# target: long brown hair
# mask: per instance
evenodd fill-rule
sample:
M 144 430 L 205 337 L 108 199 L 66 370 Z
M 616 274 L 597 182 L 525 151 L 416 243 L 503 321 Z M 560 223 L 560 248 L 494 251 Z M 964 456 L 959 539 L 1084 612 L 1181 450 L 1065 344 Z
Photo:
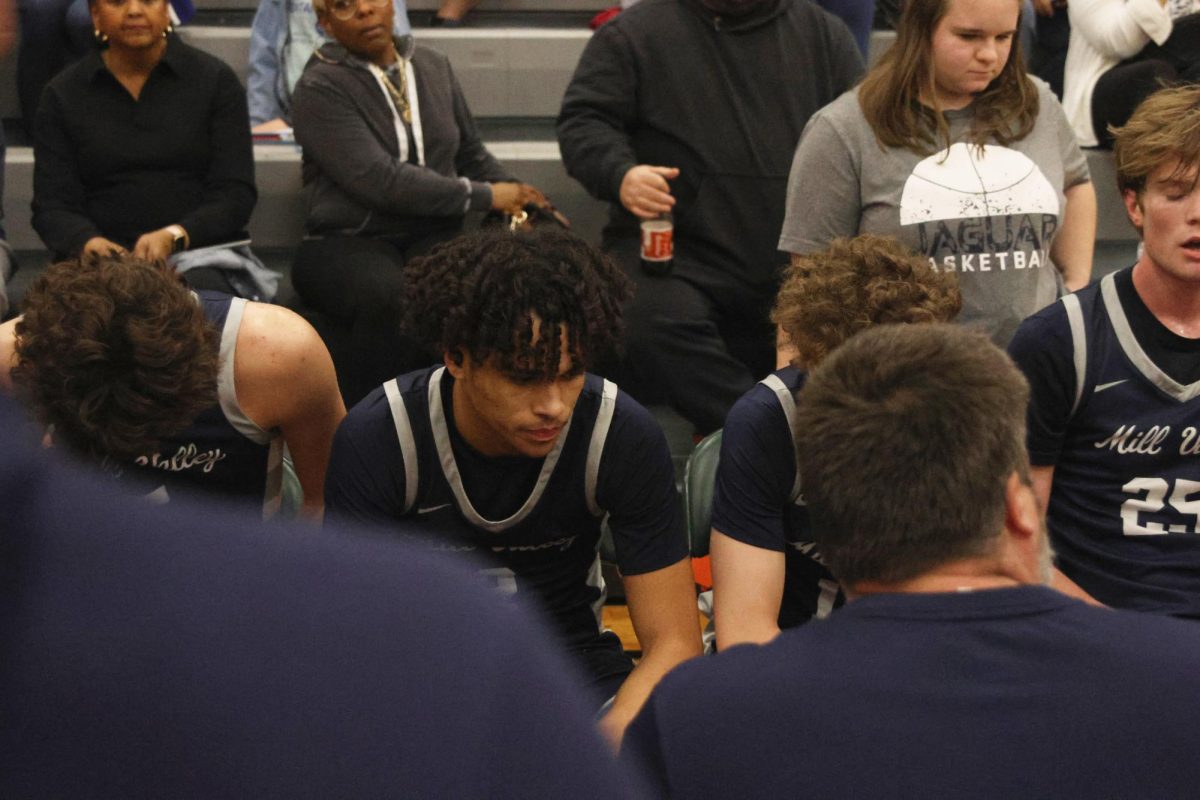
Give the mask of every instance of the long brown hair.
M 935 28 L 946 14 L 951 0 L 908 0 L 898 23 L 896 41 L 864 78 L 859 90 L 859 103 L 881 146 L 904 148 L 926 156 L 951 145 L 950 133 L 935 92 L 932 39 Z M 1019 38 L 1014 37 L 1008 59 L 1001 72 L 973 102 L 974 117 L 969 138 L 973 144 L 982 145 L 992 138 L 1003 145 L 1022 139 L 1033 129 L 1039 109 L 1038 91 L 1025 73 Z M 933 106 L 921 102 L 923 97 Z

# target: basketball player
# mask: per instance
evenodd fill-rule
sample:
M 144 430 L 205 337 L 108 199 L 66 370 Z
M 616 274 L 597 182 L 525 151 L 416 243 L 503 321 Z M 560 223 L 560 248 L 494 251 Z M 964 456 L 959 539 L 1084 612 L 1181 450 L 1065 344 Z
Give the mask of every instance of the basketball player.
M 1160 90 L 1142 103 L 1126 125 L 1114 133 L 1118 180 L 1131 221 L 1141 232 L 1144 248 L 1136 264 L 1050 306 L 1024 322 L 1009 350 L 1030 380 L 1029 442 L 1035 485 L 1048 519 L 1061 571 L 1095 599 L 1109 605 L 1195 618 L 1200 616 L 1200 186 L 1200 86 Z
M 535 597 L 556 625 L 562 641 L 589 678 L 598 708 L 613 699 L 602 726 L 616 742 L 656 681 L 672 667 L 701 651 L 693 585 L 671 461 L 661 430 L 648 412 L 610 383 L 583 371 L 592 358 L 610 351 L 619 336 L 622 304 L 628 294 L 628 281 L 606 257 L 565 231 L 514 233 L 492 230 L 447 243 L 407 267 L 406 328 L 443 354 L 443 365 L 390 380 L 353 408 L 335 437 L 326 491 L 330 512 L 408 532 L 424 530 L 440 549 L 477 553 L 491 559 L 487 574 L 503 592 Z M 599 615 L 605 596 L 597 546 L 604 526 L 610 529 L 633 623 L 644 653 L 636 669 L 613 633 L 603 630 Z
M 345 414 L 330 357 L 313 328 L 288 309 L 210 292 L 192 293 L 169 268 L 124 255 L 53 264 L 30 288 L 23 302 L 23 316 L 0 326 L 0 391 L 15 388 L 52 432 L 50 439 L 101 465 L 108 472 L 141 485 L 158 501 L 180 492 L 212 492 L 270 514 L 279 507 L 285 450 L 289 454 L 304 495 L 302 514 L 319 520 L 323 509 L 323 485 L 333 433 Z
M 860 330 L 877 324 L 947 322 L 954 318 L 963 303 L 954 277 L 933 271 L 925 260 L 891 238 L 868 235 L 836 240 L 824 251 L 796 257 L 786 274 L 771 317 L 794 347 L 793 364 L 769 375 L 735 404 L 725 423 L 713 502 L 711 545 L 716 636 L 721 650 L 742 642 L 763 643 L 775 637 L 781 629 L 796 626 L 813 617 L 823 617 L 845 600 L 813 543 L 807 511 L 802 500 L 794 444 L 795 392 L 803 386 L 807 369 L 815 368 L 826 355 Z

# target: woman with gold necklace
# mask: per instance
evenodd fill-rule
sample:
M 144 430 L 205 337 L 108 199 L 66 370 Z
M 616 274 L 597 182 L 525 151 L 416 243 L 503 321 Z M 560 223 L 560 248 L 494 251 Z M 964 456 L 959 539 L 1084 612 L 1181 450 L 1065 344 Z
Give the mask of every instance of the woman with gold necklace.
M 34 226 L 57 259 L 127 251 L 150 260 L 164 259 L 189 248 L 199 248 L 241 240 L 256 199 L 252 150 L 244 92 L 232 70 L 221 61 L 172 37 L 167 0 L 90 0 L 95 36 L 101 47 L 57 76 L 47 87 L 35 121 Z M 232 252 L 219 268 L 202 265 L 203 259 L 180 259 L 187 280 L 192 286 L 245 294 L 269 294 L 273 286 L 252 286 L 240 280 L 229 281 L 232 273 L 253 268 L 243 263 L 247 256 Z
M 459 234 L 468 210 L 514 211 L 545 200 L 535 188 L 515 181 L 485 147 L 446 57 L 415 45 L 411 36 L 396 38 L 392 32 L 393 5 L 387 0 L 314 0 L 320 26 L 335 40 L 319 48 L 307 66 L 294 92 L 293 120 L 296 138 L 303 148 L 303 177 L 308 203 L 305 240 L 300 245 L 292 275 L 296 290 L 309 307 L 333 318 L 341 336 L 326 336 L 348 405 L 400 371 L 427 365 L 429 355 L 400 340 L 394 332 L 404 262 Z

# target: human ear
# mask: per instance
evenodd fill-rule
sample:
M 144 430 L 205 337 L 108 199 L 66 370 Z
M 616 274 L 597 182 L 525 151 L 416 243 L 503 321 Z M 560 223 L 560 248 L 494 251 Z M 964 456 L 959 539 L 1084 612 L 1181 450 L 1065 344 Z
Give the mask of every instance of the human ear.
M 1129 187 L 1122 191 L 1122 198 L 1128 215 L 1132 225 L 1141 233 L 1143 225 L 1143 212 L 1140 203 L 1140 198 L 1139 193 Z

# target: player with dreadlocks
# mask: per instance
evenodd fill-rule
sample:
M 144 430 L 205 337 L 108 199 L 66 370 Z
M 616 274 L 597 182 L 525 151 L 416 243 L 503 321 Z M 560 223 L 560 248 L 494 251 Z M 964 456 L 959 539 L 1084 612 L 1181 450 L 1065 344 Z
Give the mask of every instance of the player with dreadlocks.
M 481 554 L 489 561 L 485 573 L 504 592 L 530 596 L 541 604 L 594 687 L 597 707 L 611 703 L 601 725 L 615 742 L 660 677 L 681 661 L 700 652 L 691 573 L 666 438 L 648 412 L 609 382 L 584 372 L 589 363 L 615 349 L 621 326 L 621 309 L 631 290 L 626 277 L 605 257 L 573 235 L 557 230 L 515 234 L 493 230 L 449 242 L 407 266 L 406 329 L 439 351 L 443 364 L 389 381 L 354 407 L 336 435 L 326 488 L 328 512 L 434 539 L 434 547 Z M 644 654 L 636 670 L 614 634 L 604 629 L 599 617 L 605 594 L 597 549 L 604 523 L 612 533 L 630 612 Z

